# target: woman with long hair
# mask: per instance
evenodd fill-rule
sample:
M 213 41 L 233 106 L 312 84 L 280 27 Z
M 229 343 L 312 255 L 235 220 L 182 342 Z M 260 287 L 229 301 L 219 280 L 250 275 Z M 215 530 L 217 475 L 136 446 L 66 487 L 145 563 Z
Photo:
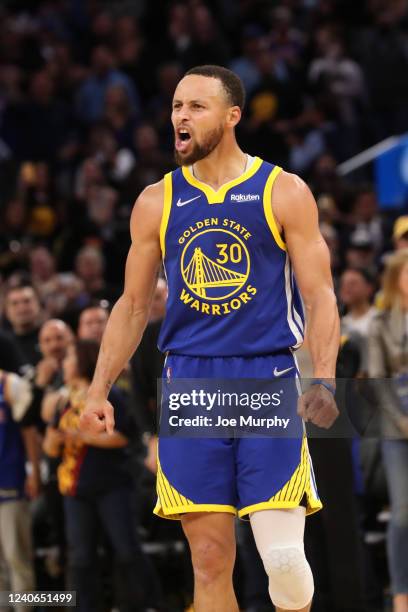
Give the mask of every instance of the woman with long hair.
M 370 327 L 368 347 L 368 369 L 369 377 L 383 379 L 375 383 L 381 414 L 382 452 L 391 505 L 391 515 L 388 532 L 387 549 L 393 597 L 393 612 L 408 612 L 408 249 L 404 249 L 391 256 L 387 263 L 383 278 L 382 308 L 373 320 Z

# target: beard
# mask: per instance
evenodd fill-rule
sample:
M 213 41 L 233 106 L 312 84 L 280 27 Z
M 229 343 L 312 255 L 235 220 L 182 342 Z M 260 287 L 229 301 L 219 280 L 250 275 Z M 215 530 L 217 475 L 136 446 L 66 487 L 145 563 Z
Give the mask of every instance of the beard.
M 223 127 L 221 126 L 207 133 L 207 134 L 203 142 L 194 144 L 191 152 L 185 155 L 174 149 L 174 158 L 177 165 L 182 166 L 187 166 L 192 165 L 208 156 L 218 145 L 223 137 L 224 131 Z

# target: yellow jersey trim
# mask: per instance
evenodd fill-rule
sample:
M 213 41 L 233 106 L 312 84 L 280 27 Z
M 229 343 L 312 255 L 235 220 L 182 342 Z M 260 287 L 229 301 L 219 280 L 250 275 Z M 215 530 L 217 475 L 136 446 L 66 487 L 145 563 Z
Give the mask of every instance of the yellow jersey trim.
M 281 236 L 272 210 L 272 189 L 275 181 L 277 177 L 282 170 L 279 166 L 275 166 L 268 178 L 265 185 L 263 197 L 264 212 L 268 225 L 277 244 L 282 250 L 286 251 L 287 249 L 286 245 Z
M 170 172 L 164 176 L 164 199 L 162 217 L 160 227 L 160 243 L 162 255 L 163 261 L 165 257 L 165 242 L 166 232 L 168 224 L 171 209 L 172 197 L 172 173 Z
M 269 502 L 262 502 L 248 506 L 238 511 L 238 517 L 242 518 L 251 513 L 262 510 L 279 509 L 289 509 L 300 506 L 299 502 L 292 501 L 288 501 L 276 502 L 267 501 Z M 312 505 L 308 505 L 306 511 L 306 515 L 310 515 L 314 513 L 319 511 L 323 506 L 321 502 L 317 500 Z
M 198 180 L 191 172 L 188 167 L 184 166 L 182 168 L 182 172 L 185 179 L 188 183 L 202 191 L 206 196 L 209 204 L 215 204 L 224 202 L 228 190 L 236 186 L 250 178 L 257 172 L 262 164 L 262 160 L 258 157 L 255 157 L 249 168 L 241 175 L 235 179 L 224 184 L 217 190 L 215 190 L 210 186 Z
M 301 504 L 302 498 L 306 495 L 307 506 L 306 511 L 307 515 L 314 513 L 322 508 L 322 503 L 313 493 L 311 482 L 312 476 L 312 471 L 306 436 L 304 434 L 302 442 L 301 455 L 299 464 L 291 477 L 282 488 L 278 491 L 267 501 L 261 502 L 243 508 L 237 513 L 240 518 L 254 511 L 276 508 L 290 508 L 297 507 Z
M 202 512 L 221 512 L 236 515 L 237 511 L 234 506 L 218 504 L 197 504 L 184 506 L 166 507 L 162 505 L 160 499 L 159 499 L 153 511 L 153 513 L 162 518 L 173 520 L 180 520 L 182 514 Z

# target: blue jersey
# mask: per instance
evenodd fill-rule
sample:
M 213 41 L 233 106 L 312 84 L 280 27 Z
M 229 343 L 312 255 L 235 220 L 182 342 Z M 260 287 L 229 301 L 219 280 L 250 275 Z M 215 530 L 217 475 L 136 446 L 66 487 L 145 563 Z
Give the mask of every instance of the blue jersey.
M 6 501 L 18 499 L 24 496 L 25 468 L 25 452 L 21 434 L 18 426 L 13 419 L 10 406 L 6 401 L 4 395 L 4 388 L 6 377 L 5 373 L 0 370 L 0 503 Z
M 272 186 L 281 169 L 255 157 L 248 169 L 238 178 L 225 184 L 217 191 L 196 179 L 188 167 L 179 168 L 164 177 L 165 190 L 163 215 L 160 234 L 164 266 L 169 290 L 166 313 L 159 339 L 160 351 L 195 356 L 251 356 L 269 354 L 299 347 L 302 343 L 304 320 L 300 295 L 296 285 L 288 253 L 273 216 L 271 201 Z

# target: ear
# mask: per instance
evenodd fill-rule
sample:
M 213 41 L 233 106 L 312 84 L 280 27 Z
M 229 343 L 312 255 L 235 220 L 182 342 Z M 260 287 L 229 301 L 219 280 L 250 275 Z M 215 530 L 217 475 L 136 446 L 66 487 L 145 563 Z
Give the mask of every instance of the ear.
M 238 124 L 241 118 L 242 112 L 241 114 L 241 109 L 237 106 L 233 106 L 228 109 L 227 116 L 227 126 L 233 128 Z

